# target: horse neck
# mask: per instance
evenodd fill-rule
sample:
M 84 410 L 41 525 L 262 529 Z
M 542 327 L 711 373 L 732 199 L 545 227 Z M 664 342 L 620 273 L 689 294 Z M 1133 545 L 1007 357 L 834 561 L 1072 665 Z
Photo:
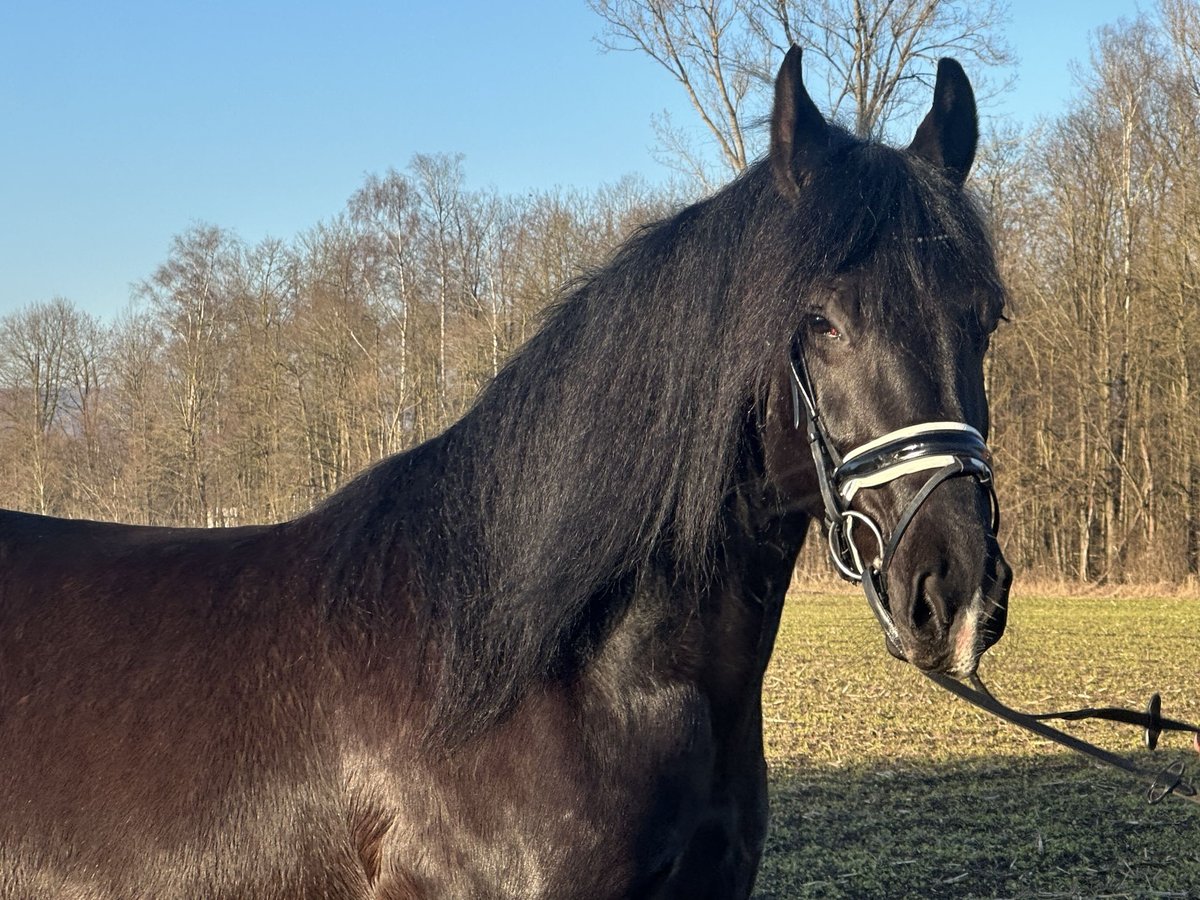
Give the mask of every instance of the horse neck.
M 597 656 L 598 669 L 627 671 L 638 668 L 673 681 L 689 682 L 706 696 L 720 727 L 740 734 L 758 731 L 757 711 L 763 676 L 772 652 L 785 596 L 808 524 L 807 515 L 780 512 L 756 496 L 739 495 L 732 498 L 724 517 L 723 539 L 703 580 L 693 583 L 678 574 L 696 568 L 673 560 L 662 560 L 639 580 L 625 612 Z

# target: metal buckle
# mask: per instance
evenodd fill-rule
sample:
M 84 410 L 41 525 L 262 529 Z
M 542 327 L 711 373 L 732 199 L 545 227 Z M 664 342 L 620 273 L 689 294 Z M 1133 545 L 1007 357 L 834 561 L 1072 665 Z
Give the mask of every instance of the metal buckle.
M 877 541 L 879 553 L 874 562 L 877 566 L 881 564 L 885 541 L 878 526 L 870 517 L 856 510 L 847 510 L 841 513 L 841 519 L 829 522 L 828 539 L 831 558 L 842 576 L 848 580 L 861 583 L 867 565 L 852 537 L 854 520 L 864 523 Z
M 1158 773 L 1148 790 L 1147 797 L 1148 803 L 1152 805 L 1160 802 L 1167 796 L 1174 793 L 1189 797 L 1196 795 L 1196 788 L 1184 779 L 1185 767 L 1183 760 L 1179 760 L 1165 768 Z

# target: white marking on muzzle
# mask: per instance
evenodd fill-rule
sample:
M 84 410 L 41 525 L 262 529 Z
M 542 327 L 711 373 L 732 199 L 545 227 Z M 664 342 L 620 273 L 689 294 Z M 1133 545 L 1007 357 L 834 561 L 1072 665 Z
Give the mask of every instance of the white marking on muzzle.
M 966 677 L 976 670 L 980 653 L 979 629 L 984 607 L 982 588 L 977 588 L 973 595 L 969 604 L 958 613 L 959 624 L 955 641 L 954 664 L 951 674 L 960 677 Z

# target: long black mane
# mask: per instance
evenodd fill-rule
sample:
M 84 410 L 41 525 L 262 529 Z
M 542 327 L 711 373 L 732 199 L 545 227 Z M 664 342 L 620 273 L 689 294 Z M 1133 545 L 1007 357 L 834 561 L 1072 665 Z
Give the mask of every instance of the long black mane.
M 757 408 L 809 305 L 812 285 L 853 268 L 868 280 L 866 315 L 920 325 L 924 305 L 962 301 L 938 284 L 993 278 L 991 250 L 979 213 L 962 191 L 948 189 L 942 172 L 904 153 L 836 131 L 826 158 L 814 170 L 795 202 L 781 195 L 766 164 L 760 162 L 716 195 L 637 232 L 606 266 L 568 287 L 540 330 L 508 363 L 462 420 L 430 443 L 378 465 L 315 514 L 321 516 L 340 508 L 358 517 L 328 560 L 332 578 L 349 576 L 357 596 L 393 600 L 363 558 L 400 554 L 422 588 L 405 606 L 444 656 L 429 660 L 438 726 L 469 732 L 501 716 L 540 676 L 571 673 L 648 573 L 702 584 L 722 538 L 723 510 L 757 431 Z

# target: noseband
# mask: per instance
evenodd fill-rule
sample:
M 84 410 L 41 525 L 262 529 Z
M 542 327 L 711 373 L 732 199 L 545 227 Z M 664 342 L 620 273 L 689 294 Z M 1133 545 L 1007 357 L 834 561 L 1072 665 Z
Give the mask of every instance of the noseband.
M 957 477 L 974 477 L 987 491 L 991 512 L 991 535 L 999 531 L 999 507 L 994 490 L 990 453 L 980 432 L 966 423 L 943 421 L 930 422 L 897 429 L 839 455 L 822 421 L 799 341 L 793 343 L 790 364 L 794 427 L 799 428 L 803 417 L 807 422 L 807 436 L 818 478 L 831 559 L 842 578 L 862 584 L 868 601 L 892 648 L 899 651 L 902 645 L 891 612 L 887 590 L 887 574 L 901 540 L 922 505 L 942 483 Z M 880 487 L 904 476 L 927 471 L 933 472 L 922 487 L 910 498 L 886 541 L 880 525 L 864 512 L 851 508 L 851 502 L 860 490 Z M 855 523 L 861 523 L 875 539 L 879 553 L 867 558 L 856 544 L 853 533 Z

